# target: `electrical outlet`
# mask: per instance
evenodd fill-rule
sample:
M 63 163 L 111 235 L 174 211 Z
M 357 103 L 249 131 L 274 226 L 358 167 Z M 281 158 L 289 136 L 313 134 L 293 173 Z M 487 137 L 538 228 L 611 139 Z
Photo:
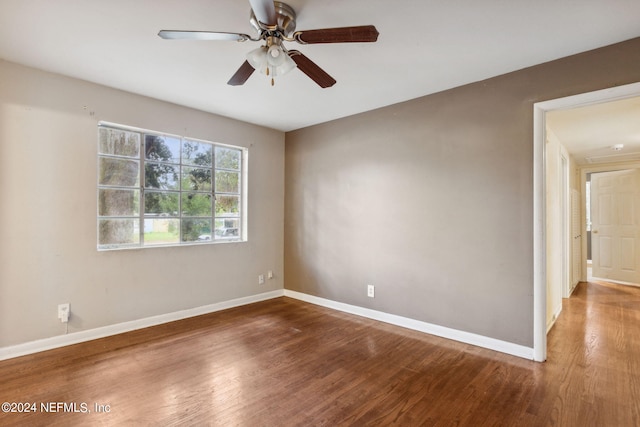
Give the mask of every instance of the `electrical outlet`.
M 265 278 L 264 274 L 260 274 L 258 277 L 258 283 L 261 285 L 265 283 Z
M 58 318 L 60 319 L 62 323 L 67 323 L 70 315 L 70 305 L 69 303 L 65 303 L 63 304 L 59 304 L 58 307 Z
M 371 298 L 374 298 L 375 296 L 375 289 L 374 285 L 367 285 L 367 296 Z

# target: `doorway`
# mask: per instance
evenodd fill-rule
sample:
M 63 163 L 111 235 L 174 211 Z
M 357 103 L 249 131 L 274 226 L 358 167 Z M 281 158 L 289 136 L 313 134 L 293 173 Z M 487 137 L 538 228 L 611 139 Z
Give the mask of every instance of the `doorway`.
M 534 245 L 533 262 L 534 272 L 533 307 L 534 330 L 533 359 L 541 362 L 546 360 L 547 354 L 546 336 L 547 328 L 547 247 L 546 224 L 547 209 L 546 202 L 546 183 L 545 154 L 546 132 L 545 116 L 547 112 L 557 110 L 574 108 L 633 97 L 640 96 L 640 83 L 627 85 L 538 103 L 534 104 L 534 164 L 533 168 L 534 176 Z M 582 269 L 586 280 L 586 262 Z M 583 238 L 583 248 L 586 249 L 586 242 Z

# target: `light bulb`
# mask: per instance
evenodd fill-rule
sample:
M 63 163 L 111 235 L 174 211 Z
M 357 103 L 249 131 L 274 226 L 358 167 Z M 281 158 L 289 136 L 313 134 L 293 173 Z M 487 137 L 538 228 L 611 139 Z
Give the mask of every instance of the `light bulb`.
M 286 60 L 287 55 L 282 52 L 282 47 L 275 45 L 269 47 L 267 55 L 267 61 L 270 66 L 276 67 L 282 65 Z

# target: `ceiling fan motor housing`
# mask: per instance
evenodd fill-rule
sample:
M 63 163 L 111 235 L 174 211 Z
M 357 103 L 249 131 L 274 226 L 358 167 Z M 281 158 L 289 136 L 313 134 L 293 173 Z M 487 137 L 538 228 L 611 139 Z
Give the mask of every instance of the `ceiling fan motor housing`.
M 274 1 L 276 16 L 276 24 L 274 27 L 258 21 L 252 9 L 250 15 L 250 23 L 259 33 L 265 30 L 270 31 L 278 31 L 288 38 L 295 30 L 296 26 L 296 14 L 292 7 L 282 2 Z

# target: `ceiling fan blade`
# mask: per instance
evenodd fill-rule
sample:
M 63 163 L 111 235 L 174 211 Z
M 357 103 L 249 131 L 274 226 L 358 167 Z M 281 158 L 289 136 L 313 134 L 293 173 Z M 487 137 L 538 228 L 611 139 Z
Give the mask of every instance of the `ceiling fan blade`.
M 229 85 L 236 86 L 243 85 L 252 74 L 255 70 L 249 63 L 248 61 L 245 61 L 232 77 L 230 79 L 227 83 Z
M 301 71 L 323 88 L 327 88 L 332 86 L 337 82 L 333 78 L 307 57 L 297 50 L 289 50 L 289 55 L 293 60 Z
M 260 22 L 269 26 L 277 25 L 277 18 L 274 4 L 273 0 L 249 0 L 252 9 L 256 17 Z
M 366 26 L 360 26 L 320 29 L 315 30 L 297 31 L 294 33 L 293 38 L 301 44 L 338 43 L 353 42 L 376 42 L 379 34 L 374 25 L 368 25 Z
M 200 31 L 163 30 L 162 30 L 157 35 L 164 39 L 177 39 L 200 40 L 229 41 L 245 41 L 251 39 L 250 35 L 235 33 Z

